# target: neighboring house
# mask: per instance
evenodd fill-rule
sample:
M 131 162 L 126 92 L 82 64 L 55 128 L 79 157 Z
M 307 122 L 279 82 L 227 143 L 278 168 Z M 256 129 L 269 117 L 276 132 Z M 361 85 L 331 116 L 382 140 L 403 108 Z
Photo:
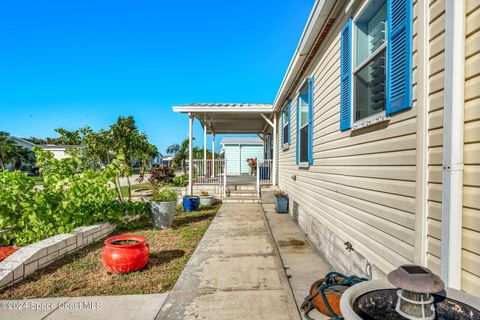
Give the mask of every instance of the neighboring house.
M 68 153 L 68 149 L 77 149 L 84 150 L 85 148 L 84 146 L 74 145 L 38 145 L 41 149 L 49 151 L 53 153 L 55 159 L 59 160 L 64 159 L 69 157 Z
M 10 136 L 10 139 L 14 141 L 15 144 L 24 148 L 28 150 L 32 151 L 33 147 L 34 147 L 37 145 L 33 143 L 13 136 Z
M 160 160 L 160 164 L 163 165 L 167 166 L 169 168 L 173 167 L 172 166 L 173 160 L 173 156 L 167 155 L 166 156 L 162 156 Z
M 318 0 L 314 6 L 273 105 L 196 104 L 174 107 L 174 111 L 190 114 L 190 126 L 197 118 L 208 133 L 262 133 L 273 142 L 273 183 L 288 193 L 290 200 L 290 214 L 336 270 L 349 274 L 365 274 L 372 267 L 374 277 L 382 277 L 400 265 L 412 263 L 423 265 L 440 275 L 447 285 L 480 296 L 480 8 L 478 1 L 434 0 L 427 1 L 361 0 L 342 1 Z M 354 251 L 347 251 L 344 245 L 349 241 Z
M 253 158 L 259 160 L 264 160 L 264 144 L 261 138 L 255 137 L 224 137 L 221 142 L 222 148 L 221 150 L 227 163 L 227 175 L 247 175 L 251 173 L 247 160 Z
M 38 145 L 23 139 L 22 139 L 12 136 L 11 138 L 15 143 L 16 144 L 25 148 L 29 150 L 33 150 L 33 147 L 37 146 L 44 150 L 47 150 L 53 153 L 55 158 L 59 160 L 70 157 L 68 155 L 67 149 L 73 148 L 78 149 L 84 150 L 85 148 L 84 146 L 74 145 Z

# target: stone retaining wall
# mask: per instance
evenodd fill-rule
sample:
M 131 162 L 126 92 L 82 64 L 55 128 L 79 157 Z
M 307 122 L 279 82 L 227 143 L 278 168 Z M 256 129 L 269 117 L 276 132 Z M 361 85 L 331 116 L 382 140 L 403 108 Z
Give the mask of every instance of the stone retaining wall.
M 0 289 L 10 286 L 20 281 L 37 270 L 42 268 L 59 259 L 66 254 L 77 250 L 87 245 L 104 238 L 114 230 L 115 226 L 109 223 L 97 223 L 90 226 L 75 228 L 71 234 L 62 234 L 42 240 L 22 248 L 15 252 L 0 263 Z

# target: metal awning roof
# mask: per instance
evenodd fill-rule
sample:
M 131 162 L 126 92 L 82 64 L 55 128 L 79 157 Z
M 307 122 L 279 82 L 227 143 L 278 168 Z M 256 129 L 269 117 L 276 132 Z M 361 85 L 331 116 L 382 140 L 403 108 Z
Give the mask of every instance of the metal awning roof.
M 172 111 L 176 112 L 192 114 L 197 119 L 206 127 L 208 133 L 223 134 L 235 134 L 262 133 L 265 129 L 269 129 L 264 116 L 270 118 L 273 108 L 273 104 L 256 104 L 222 103 L 196 103 L 180 106 L 174 106 Z
M 221 144 L 242 144 L 259 145 L 263 145 L 263 140 L 258 137 L 224 137 L 221 142 Z

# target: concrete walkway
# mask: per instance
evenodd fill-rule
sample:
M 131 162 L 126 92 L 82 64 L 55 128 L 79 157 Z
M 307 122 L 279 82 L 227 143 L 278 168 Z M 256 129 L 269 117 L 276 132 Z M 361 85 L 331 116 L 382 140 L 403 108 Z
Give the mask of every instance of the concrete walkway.
M 289 214 L 280 214 L 276 213 L 273 204 L 264 204 L 263 206 L 267 220 L 279 252 L 283 264 L 298 307 L 299 309 L 308 293 L 313 282 L 323 277 L 333 269 L 321 256 Z M 312 319 L 325 320 L 330 318 L 312 309 L 309 315 Z
M 18 320 L 62 320 L 66 319 L 75 320 L 132 320 L 139 319 L 152 320 L 156 317 L 168 294 L 151 294 L 147 295 L 102 296 L 63 298 L 30 299 L 20 300 L 0 300 L 0 320 L 9 320 L 13 319 Z
M 31 320 L 81 319 L 104 320 L 162 319 L 186 320 L 190 319 L 203 320 L 259 320 L 266 319 L 284 320 L 301 319 L 298 307 L 308 293 L 311 283 L 324 276 L 331 268 L 321 257 L 289 215 L 275 213 L 273 204 L 223 204 L 170 294 L 141 295 L 35 299 L 9 301 L 0 299 L 0 319 Z M 310 315 L 314 319 L 323 320 L 327 318 L 314 310 Z
M 291 290 L 262 208 L 261 204 L 224 204 L 212 223 L 167 299 L 157 319 L 198 319 L 259 320 L 264 319 L 287 320 L 300 318 Z

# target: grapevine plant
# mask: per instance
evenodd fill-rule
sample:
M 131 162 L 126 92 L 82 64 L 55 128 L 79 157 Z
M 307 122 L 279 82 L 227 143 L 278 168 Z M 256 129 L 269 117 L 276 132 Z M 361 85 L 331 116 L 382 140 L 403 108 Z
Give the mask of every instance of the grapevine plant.
M 42 189 L 36 188 L 33 181 L 24 173 L 17 171 L 12 172 L 4 171 L 0 172 L 0 230 L 7 230 L 0 240 L 4 244 L 23 245 L 44 239 L 57 234 L 68 233 L 78 226 L 90 225 L 95 222 L 106 221 L 119 224 L 123 223 L 121 218 L 126 214 L 147 214 L 148 209 L 144 203 L 138 203 L 124 202 L 118 189 L 112 188 L 122 172 L 123 159 L 120 155 L 106 167 L 99 170 L 92 169 L 82 163 L 81 150 L 71 150 L 70 157 L 60 160 L 55 159 L 52 153 L 36 147 L 34 150 L 36 154 L 37 164 L 43 176 L 44 184 Z

